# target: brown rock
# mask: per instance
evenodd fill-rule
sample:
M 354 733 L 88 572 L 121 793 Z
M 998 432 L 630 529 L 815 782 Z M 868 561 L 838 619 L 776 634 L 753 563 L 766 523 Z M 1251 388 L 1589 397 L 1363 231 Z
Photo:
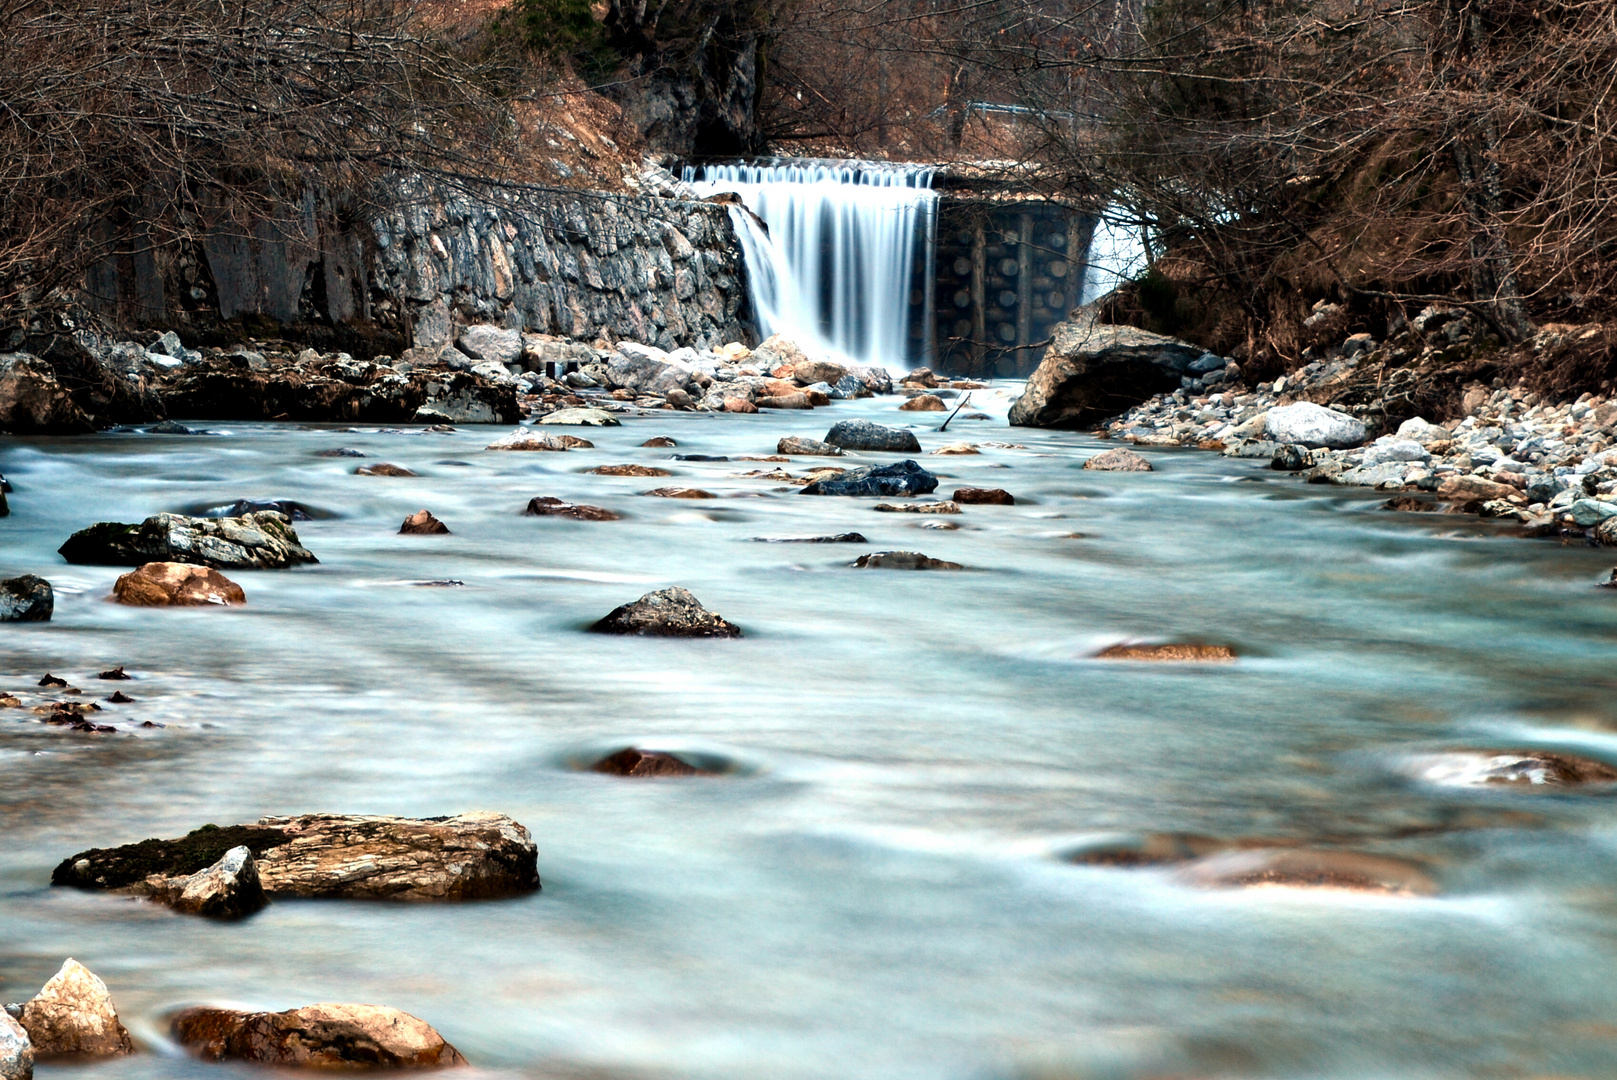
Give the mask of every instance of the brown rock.
M 759 392 L 760 396 L 779 397 L 790 395 L 798 392 L 799 388 L 796 382 L 789 377 L 767 380 Z
M 488 445 L 486 449 L 496 451 L 555 452 L 593 448 L 594 443 L 580 437 L 519 428 Z
M 134 1053 L 132 1038 L 119 1020 L 112 998 L 104 982 L 75 960 L 69 957 L 61 968 L 23 1008 L 19 1021 L 27 1032 L 37 1058 L 78 1056 L 89 1057 L 119 1056 Z
M 782 437 L 777 444 L 777 455 L 822 456 L 844 456 L 844 451 L 839 447 L 815 439 L 795 437 Z M 775 460 L 773 458 L 763 460 Z
M 419 475 L 406 468 L 386 463 L 378 463 L 373 465 L 361 466 L 355 470 L 355 475 L 399 477 L 415 477 Z
M 619 388 L 610 392 L 610 397 L 616 400 L 623 401 L 631 401 L 635 399 L 636 395 L 634 391 L 624 388 Z
M 849 374 L 848 369 L 841 365 L 826 361 L 805 359 L 797 361 L 793 366 L 793 377 L 796 383 L 804 386 L 822 382 L 835 386 L 838 382 Z
M 980 453 L 976 444 L 968 442 L 959 442 L 941 447 L 930 452 L 934 455 L 952 456 L 961 455 L 976 455 Z
M 970 488 L 962 488 L 955 491 L 952 498 L 954 502 L 966 504 L 1005 505 L 1014 505 L 1015 501 L 1013 496 L 1008 492 L 1002 489 Z
M 962 564 L 932 558 L 916 552 L 898 551 L 887 551 L 866 554 L 859 557 L 853 566 L 859 568 L 903 570 L 963 570 Z
M 939 386 L 939 381 L 937 377 L 929 368 L 921 367 L 911 371 L 902 377 L 900 383 L 929 388 L 935 388 Z
M 1435 512 L 1440 508 L 1433 502 L 1413 496 L 1396 496 L 1382 504 L 1381 509 L 1393 511 L 1410 512 Z
M 808 395 L 800 391 L 784 395 L 776 396 L 762 396 L 757 399 L 756 404 L 759 409 L 809 409 L 813 407 Z
M 740 397 L 726 397 L 723 402 L 723 411 L 733 413 L 756 413 L 760 410 L 752 402 Z
M 113 592 L 118 603 L 134 606 L 183 606 L 244 604 L 246 600 L 244 590 L 217 571 L 209 568 L 182 563 L 152 562 L 117 578 Z
M 450 531 L 448 527 L 424 508 L 411 515 L 405 519 L 399 531 L 399 535 L 449 535 Z
M 947 407 L 940 397 L 930 394 L 922 394 L 910 399 L 899 407 L 901 411 L 947 411 Z
M 49 364 L 27 353 L 0 353 L 0 432 L 25 435 L 80 434 L 95 431 L 95 424 L 74 400 L 67 387 L 62 384 Z
M 1121 447 L 1109 449 L 1087 459 L 1084 464 L 1084 469 L 1104 471 L 1154 471 L 1153 467 L 1144 457 L 1133 451 Z
M 604 508 L 585 504 L 571 504 L 554 497 L 535 497 L 528 502 L 525 514 L 532 516 L 556 516 L 585 521 L 613 521 L 620 520 L 620 515 Z
M 677 442 L 672 438 L 664 436 L 658 436 L 644 441 L 641 446 L 647 448 L 673 448 L 678 446 Z
M 660 468 L 636 464 L 620 464 L 599 466 L 584 471 L 591 474 L 610 476 L 655 477 L 666 477 L 674 474 L 670 471 Z
M 878 512 L 922 514 L 958 514 L 962 512 L 956 501 L 939 501 L 895 504 L 879 503 L 873 509 Z
M 1122 660 L 1217 662 L 1234 661 L 1238 656 L 1229 646 L 1188 643 L 1170 643 L 1166 644 L 1120 644 L 1111 646 L 1096 654 L 1097 659 Z
M 1439 487 L 1437 493 L 1439 498 L 1453 502 L 1487 501 L 1497 499 L 1522 499 L 1516 488 L 1505 484 L 1496 483 L 1475 475 L 1463 475 L 1443 482 Z
M 813 389 L 805 388 L 802 392 L 807 399 L 811 407 L 825 407 L 830 404 L 831 399 L 828 395 L 821 391 Z
M 1600 760 L 1563 753 L 1533 750 L 1468 750 L 1419 755 L 1412 759 L 1409 771 L 1419 779 L 1447 786 L 1469 787 L 1484 786 L 1559 787 L 1592 783 L 1608 784 L 1617 781 L 1617 768 Z
M 465 1066 L 465 1058 L 431 1026 L 413 1016 L 391 1008 L 356 1004 L 317 1004 L 278 1013 L 251 1012 L 197 1007 L 180 1012 L 170 1023 L 174 1039 L 205 1061 L 233 1060 L 282 1066 L 334 1070 L 365 1068 L 420 1068 Z
M 1429 896 L 1437 893 L 1437 885 L 1420 865 L 1406 860 L 1349 851 L 1306 849 L 1262 849 L 1218 853 L 1188 864 L 1180 874 L 1187 882 L 1198 886 L 1228 888 L 1278 887 L 1338 890 L 1412 896 Z
M 697 768 L 671 754 L 657 751 L 647 751 L 629 747 L 603 758 L 590 766 L 590 771 L 619 776 L 640 778 L 651 777 L 717 775 L 713 771 Z
M 710 493 L 700 489 L 684 487 L 665 487 L 653 489 L 640 494 L 648 496 L 681 499 L 712 499 L 718 497 Z
M 1183 863 L 1230 849 L 1239 845 L 1212 837 L 1183 833 L 1150 833 L 1139 836 L 1105 840 L 1089 843 L 1065 854 L 1066 861 L 1080 865 L 1119 867 L 1157 866 Z
M 680 637 L 711 637 L 740 638 L 741 630 L 721 617 L 706 610 L 689 591 L 679 587 L 672 587 L 645 595 L 631 603 L 620 606 L 590 627 L 591 632 L 618 635 Z

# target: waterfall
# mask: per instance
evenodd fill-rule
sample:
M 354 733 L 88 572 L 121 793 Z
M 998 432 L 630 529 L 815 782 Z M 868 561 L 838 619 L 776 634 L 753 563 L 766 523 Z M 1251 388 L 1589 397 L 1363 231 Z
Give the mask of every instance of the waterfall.
M 1096 220 L 1085 261 L 1085 271 L 1079 304 L 1087 305 L 1115 290 L 1121 285 L 1139 277 L 1147 266 L 1147 257 L 1138 226 L 1118 221 L 1126 212 L 1114 206 Z
M 933 168 L 865 162 L 800 161 L 795 163 L 711 165 L 685 169 L 684 178 L 701 196 L 734 191 L 767 227 L 767 232 L 744 208 L 730 207 L 747 265 L 751 297 L 760 335 L 781 333 L 812 353 L 827 354 L 857 363 L 903 368 L 926 362 L 931 353 L 932 293 L 936 193 L 931 189 Z M 924 338 L 912 340 L 911 292 L 918 288 L 922 295 Z M 917 281 L 918 256 L 923 274 Z

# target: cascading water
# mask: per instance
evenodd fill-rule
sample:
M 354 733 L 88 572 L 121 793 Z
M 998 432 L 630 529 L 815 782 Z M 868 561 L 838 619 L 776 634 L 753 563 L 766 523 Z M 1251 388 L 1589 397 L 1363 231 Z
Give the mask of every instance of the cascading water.
M 903 368 L 926 362 L 931 352 L 930 329 L 919 338 L 911 337 L 911 290 L 919 285 L 925 309 L 919 325 L 930 328 L 936 196 L 931 187 L 933 168 L 875 163 L 806 161 L 797 163 L 709 165 L 685 170 L 684 178 L 701 196 L 735 191 L 746 206 L 731 208 L 749 272 L 749 287 L 760 334 L 782 333 L 816 354 L 830 354 L 857 363 Z M 919 259 L 925 274 L 916 284 L 915 274 Z
M 1085 270 L 1080 303 L 1087 305 L 1115 290 L 1121 285 L 1138 278 L 1147 266 L 1147 255 L 1137 226 L 1121 222 L 1113 216 L 1114 207 L 1096 220 L 1085 261 Z

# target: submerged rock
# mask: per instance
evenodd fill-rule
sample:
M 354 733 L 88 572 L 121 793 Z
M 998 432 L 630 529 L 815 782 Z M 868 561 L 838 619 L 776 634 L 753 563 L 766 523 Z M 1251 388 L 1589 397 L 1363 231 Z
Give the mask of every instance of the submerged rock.
M 900 411 L 946 411 L 947 407 L 941 398 L 932 394 L 922 394 L 908 400 L 899 407 Z
M 554 497 L 533 497 L 528 504 L 524 514 L 532 516 L 558 516 L 584 521 L 613 521 L 620 520 L 620 515 L 604 508 L 583 504 L 571 504 Z
M 177 562 L 151 562 L 118 577 L 112 590 L 117 602 L 124 605 L 153 607 L 170 606 L 240 605 L 246 602 L 245 594 L 240 586 L 212 568 Z
M 776 454 L 807 456 L 844 456 L 842 448 L 815 439 L 794 437 L 783 437 L 778 441 Z
M 1421 865 L 1405 860 L 1341 850 L 1279 848 L 1222 852 L 1190 863 L 1180 873 L 1187 883 L 1204 887 L 1235 888 L 1274 887 L 1338 890 L 1412 896 L 1435 896 L 1438 887 Z
M 619 635 L 679 637 L 712 637 L 735 638 L 742 636 L 739 628 L 717 615 L 706 610 L 689 591 L 679 587 L 672 587 L 644 595 L 634 602 L 620 606 L 590 627 L 591 632 Z
M 981 454 L 976 444 L 969 442 L 960 442 L 942 446 L 930 453 L 935 456 L 951 456 L 974 455 Z
M 713 494 L 701 489 L 686 487 L 661 487 L 640 493 L 645 496 L 681 499 L 713 499 L 718 497 Z
M 678 446 L 677 441 L 671 437 L 663 436 L 658 436 L 646 440 L 640 445 L 644 448 L 674 448 Z
M 104 982 L 76 960 L 68 958 L 60 969 L 22 1009 L 17 1019 L 27 1034 L 36 1058 L 41 1060 L 54 1057 L 105 1057 L 126 1055 L 134 1052 L 134 1042 L 120 1021 L 112 998 Z
M 1155 471 L 1148 460 L 1134 451 L 1123 448 L 1111 448 L 1091 457 L 1084 462 L 1083 468 L 1087 470 L 1136 472 L 1137 471 Z
M 1179 833 L 1149 833 L 1137 836 L 1111 837 L 1086 843 L 1064 854 L 1065 861 L 1080 865 L 1115 867 L 1138 867 L 1180 864 L 1237 846 L 1228 841 L 1195 834 Z
M 399 531 L 399 535 L 449 535 L 450 531 L 446 525 L 427 510 L 422 509 L 404 519 Z
M 1357 447 L 1365 441 L 1366 429 L 1363 423 L 1350 415 L 1309 402 L 1296 403 L 1271 409 L 1265 415 L 1265 431 L 1268 438 L 1280 444 L 1299 444 L 1305 447 L 1343 449 Z
M 303 546 L 285 515 L 273 512 L 256 512 L 239 517 L 203 518 L 172 514 L 156 514 L 138 525 L 103 522 L 73 534 L 58 550 L 67 562 L 79 564 L 134 566 L 157 562 L 189 563 L 221 570 L 283 568 L 319 561 Z
M 858 568 L 901 570 L 959 570 L 964 569 L 961 564 L 933 558 L 917 552 L 901 551 L 886 551 L 870 553 L 860 556 L 853 565 Z
M 50 620 L 54 610 L 54 592 L 49 582 L 34 575 L 22 575 L 17 577 L 0 580 L 0 622 L 41 622 Z
M 880 503 L 873 508 L 879 512 L 921 514 L 959 514 L 963 511 L 955 500 L 896 504 Z
M 63 861 L 53 872 L 51 884 L 148 896 L 170 887 L 171 880 L 210 867 L 234 848 L 245 845 L 253 854 L 262 888 L 269 897 L 291 897 L 424 901 L 489 899 L 530 893 L 540 888 L 536 849 L 526 829 L 503 814 L 475 812 L 435 820 L 372 815 L 313 814 L 294 817 L 265 817 L 255 825 L 207 826 L 176 840 L 150 840 L 115 848 L 83 851 Z
M 1165 644 L 1117 644 L 1104 649 L 1095 655 L 1097 659 L 1109 659 L 1159 661 L 1206 661 L 1223 662 L 1238 659 L 1235 651 L 1228 646 L 1191 643 L 1169 643 Z
M 328 1070 L 430 1068 L 466 1065 L 466 1059 L 431 1026 L 411 1015 L 392 1008 L 359 1004 L 318 1004 L 276 1013 L 207 1008 L 190 1008 L 173 1017 L 169 1028 L 176 1041 L 202 1059 L 215 1062 L 230 1060 L 288 1067 Z
M 860 496 L 893 496 L 932 493 L 938 486 L 937 478 L 914 461 L 908 460 L 884 466 L 867 466 L 816 480 L 803 487 L 800 493 L 806 495 Z
M 672 754 L 629 747 L 602 758 L 589 767 L 590 771 L 625 777 L 711 776 L 716 774 L 712 770 L 697 768 Z
M 671 471 L 661 468 L 637 464 L 602 465 L 584 471 L 589 474 L 611 476 L 650 477 L 666 477 L 674 475 Z
M 919 452 L 921 448 L 915 434 L 908 430 L 890 427 L 863 420 L 845 420 L 833 425 L 824 439 L 825 443 L 846 450 L 890 452 Z
M 31 1042 L 23 1026 L 5 1010 L 0 1009 L 0 1080 L 33 1080 L 35 1058 Z
M 420 475 L 409 469 L 388 463 L 378 463 L 373 465 L 361 466 L 355 470 L 355 475 L 370 476 L 405 477 L 416 477 Z
M 969 487 L 958 489 L 953 493 L 952 499 L 955 503 L 978 505 L 1015 505 L 1015 499 L 1011 494 L 1003 489 L 995 489 Z
M 1463 750 L 1416 756 L 1409 764 L 1409 772 L 1418 779 L 1443 786 L 1498 786 L 1555 787 L 1617 781 L 1617 768 L 1603 761 L 1563 753 L 1542 751 Z
M 524 428 L 520 428 L 488 445 L 486 449 L 493 451 L 526 451 L 561 452 L 576 448 L 592 448 L 594 444 L 576 437 L 539 432 Z
M 815 536 L 797 537 L 754 537 L 750 538 L 753 542 L 776 543 L 847 543 L 851 542 L 862 543 L 868 542 L 865 536 L 857 532 L 845 532 L 836 534 Z

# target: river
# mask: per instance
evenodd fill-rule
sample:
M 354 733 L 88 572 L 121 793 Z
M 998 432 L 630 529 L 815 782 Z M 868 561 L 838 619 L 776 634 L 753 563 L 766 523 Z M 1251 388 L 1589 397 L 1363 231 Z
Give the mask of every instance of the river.
M 1601 551 L 1519 540 L 1472 518 L 1384 513 L 1371 492 L 1310 486 L 1252 463 L 1194 451 L 1145 449 L 1155 473 L 1086 473 L 1080 462 L 1105 445 L 1078 433 L 1028 430 L 898 411 L 892 397 L 751 416 L 661 413 L 583 432 L 598 448 L 561 454 L 484 452 L 497 428 L 441 434 L 214 422 L 215 437 L 120 435 L 0 442 L 0 468 L 17 487 L 0 530 L 0 570 L 43 574 L 58 588 L 52 623 L 5 626 L 2 689 L 32 693 L 47 670 L 102 698 L 119 688 L 137 700 L 97 715 L 119 734 L 74 735 L 18 709 L 0 713 L 0 1000 L 25 1000 L 71 954 L 103 976 L 144 1053 L 93 1068 L 97 1080 L 252 1074 L 189 1061 L 164 1042 L 164 1016 L 189 1003 L 284 1008 L 323 1000 L 389 1004 L 427 1019 L 488 1076 L 849 1080 L 1018 1078 L 1612 1076 L 1617 1063 L 1617 811 L 1608 792 L 1443 788 L 1411 777 L 1413 756 L 1456 747 L 1560 748 L 1617 762 L 1617 594 L 1595 587 L 1612 565 Z M 534 833 L 544 890 L 521 900 L 448 906 L 281 901 L 241 924 L 210 923 L 133 900 L 49 888 L 50 869 L 72 851 L 271 815 L 323 811 L 438 815 L 476 809 L 509 813 Z M 78 527 L 247 498 L 294 498 L 333 515 L 296 526 L 319 566 L 231 574 L 250 601 L 240 610 L 147 610 L 106 602 L 117 568 L 66 566 L 54 549 Z M 925 451 L 961 438 L 1026 446 L 922 460 L 955 486 L 1006 487 L 1019 501 L 944 519 L 872 512 L 871 500 L 815 498 L 736 474 L 768 463 L 666 461 L 668 454 L 770 454 L 780 435 L 822 436 L 834 418 L 916 424 Z M 1331 842 L 1421 861 L 1440 887 L 1435 897 L 1189 886 L 1170 870 L 1073 866 L 1059 856 L 1089 836 L 1132 829 Z M 745 630 L 741 641 L 609 639 L 581 629 L 620 603 L 676 583 Z M 576 770 L 577 762 L 630 743 L 729 758 L 737 771 L 722 778 L 639 782 Z M 1126 639 L 1229 643 L 1238 663 L 1177 665 L 1095 661 L 1096 650 Z M 855 555 L 884 548 L 917 550 L 967 566 L 956 574 L 853 570 Z M 627 515 L 613 524 L 521 516 L 535 494 L 606 505 Z M 354 476 L 357 460 L 316 456 L 339 445 L 419 471 L 418 479 Z M 675 481 L 584 475 L 583 468 L 622 461 L 669 466 Z M 764 544 L 748 538 L 860 530 L 869 545 Z M 401 519 L 425 506 L 451 527 L 449 537 L 396 536 Z M 672 481 L 723 496 L 687 502 L 635 494 Z M 119 663 L 137 679 L 97 683 L 94 673 Z M 640 448 L 656 434 L 678 439 L 676 451 Z M 1007 399 L 977 392 L 999 418 Z

